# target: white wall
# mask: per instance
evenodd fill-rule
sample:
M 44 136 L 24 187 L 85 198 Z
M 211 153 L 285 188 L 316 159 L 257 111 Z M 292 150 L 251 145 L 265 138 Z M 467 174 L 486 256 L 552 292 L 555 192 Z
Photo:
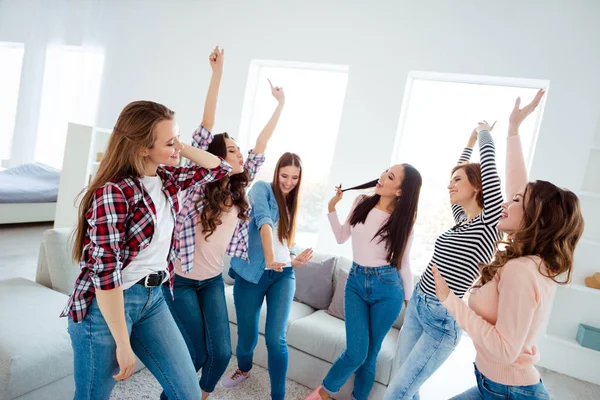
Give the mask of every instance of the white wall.
M 341 182 L 354 183 L 370 179 L 390 164 L 407 73 L 414 70 L 544 79 L 550 80 L 550 89 L 531 173 L 531 178 L 542 178 L 577 191 L 581 188 L 593 134 L 600 119 L 600 2 L 595 0 L 559 1 L 392 1 L 189 1 L 84 1 L 2 0 L 0 4 L 0 40 L 23 41 L 27 44 L 24 70 L 32 73 L 22 78 L 24 93 L 19 105 L 16 133 L 25 137 L 33 137 L 41 79 L 44 44 L 53 41 L 101 46 L 105 51 L 105 67 L 97 125 L 111 128 L 121 108 L 130 101 L 143 98 L 162 102 L 177 111 L 182 133 L 187 136 L 199 121 L 210 72 L 207 62 L 208 53 L 216 43 L 226 49 L 226 71 L 221 93 L 216 130 L 235 132 L 239 124 L 249 63 L 254 58 L 350 65 L 349 80 L 337 147 L 330 177 L 331 185 Z M 319 240 L 319 250 L 336 250 L 330 234 L 322 234 Z

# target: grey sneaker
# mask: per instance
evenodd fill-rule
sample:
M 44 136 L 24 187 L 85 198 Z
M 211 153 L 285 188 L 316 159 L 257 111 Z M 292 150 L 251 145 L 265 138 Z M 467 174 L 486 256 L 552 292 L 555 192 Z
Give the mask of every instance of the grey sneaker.
M 233 375 L 224 378 L 222 382 L 222 386 L 226 388 L 232 388 L 238 385 L 247 379 L 249 375 L 249 372 L 244 374 L 239 368 L 232 374 Z

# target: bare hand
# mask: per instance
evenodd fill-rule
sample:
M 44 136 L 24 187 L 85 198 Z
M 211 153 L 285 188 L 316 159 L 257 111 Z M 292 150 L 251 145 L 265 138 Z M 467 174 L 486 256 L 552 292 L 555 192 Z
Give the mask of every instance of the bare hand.
M 266 269 L 270 269 L 278 272 L 282 272 L 284 266 L 285 268 L 286 264 L 270 260 L 272 261 L 266 261 Z
M 125 380 L 131 376 L 134 372 L 134 368 L 136 363 L 136 358 L 132 349 L 131 346 L 126 346 L 124 347 L 117 347 L 116 352 L 117 361 L 119 366 L 120 372 L 112 377 L 116 380 Z
M 446 300 L 450 292 L 450 290 L 445 280 L 440 273 L 438 269 L 436 264 L 433 264 L 432 271 L 434 278 L 436 289 L 436 295 L 438 299 L 442 302 Z
M 284 104 L 285 102 L 285 95 L 282 87 L 277 86 L 273 86 L 269 78 L 268 81 L 271 88 L 271 93 L 280 104 Z
M 496 123 L 496 120 L 490 127 L 490 124 L 486 121 L 484 120 L 483 122 L 479 122 L 478 125 L 474 130 L 472 134 L 473 135 L 474 134 L 476 138 L 478 134 L 478 133 L 482 131 L 482 130 L 486 130 L 490 132 L 492 131 Z
M 539 104 L 545 93 L 543 89 L 540 89 L 537 93 L 532 102 L 520 109 L 520 104 L 521 100 L 519 96 L 516 100 L 514 107 L 509 118 L 509 123 L 510 127 L 514 128 L 518 128 L 523 121 L 532 113 Z
M 312 260 L 313 252 L 312 248 L 307 248 L 309 249 L 306 249 L 298 255 L 296 256 L 292 262 L 292 266 L 295 267 L 299 267 L 305 265 L 308 261 Z
M 222 72 L 223 70 L 224 58 L 224 49 L 220 50 L 218 46 L 216 46 L 209 56 L 209 60 L 211 68 L 212 68 L 213 72 Z
M 328 208 L 329 212 L 334 212 L 337 204 L 343 197 L 342 189 L 342 185 L 341 184 L 338 186 L 336 186 L 336 194 L 330 200 L 328 204 Z

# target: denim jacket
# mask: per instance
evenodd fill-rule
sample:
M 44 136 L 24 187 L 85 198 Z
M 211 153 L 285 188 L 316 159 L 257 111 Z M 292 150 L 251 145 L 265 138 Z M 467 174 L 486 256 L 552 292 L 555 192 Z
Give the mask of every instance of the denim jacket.
M 256 284 L 259 282 L 265 270 L 265 261 L 260 232 L 260 228 L 266 224 L 270 225 L 273 229 L 279 218 L 279 212 L 277 202 L 272 187 L 271 183 L 263 181 L 257 181 L 252 187 L 248 194 L 252 208 L 250 216 L 250 220 L 248 240 L 248 261 L 238 257 L 231 258 L 231 266 L 229 274 L 233 277 L 237 274 L 245 280 Z M 289 253 L 295 255 L 295 246 Z

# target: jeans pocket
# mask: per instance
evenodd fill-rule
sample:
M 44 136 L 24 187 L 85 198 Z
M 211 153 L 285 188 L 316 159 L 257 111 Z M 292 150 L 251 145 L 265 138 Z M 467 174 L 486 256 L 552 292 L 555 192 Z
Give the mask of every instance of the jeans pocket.
M 377 279 L 382 283 L 387 284 L 398 285 L 401 283 L 401 279 L 398 271 L 396 270 L 391 270 L 378 274 L 377 275 Z
M 520 400 L 535 400 L 539 399 L 542 400 L 549 400 L 550 397 L 545 388 L 541 380 L 538 384 L 526 386 L 514 386 L 510 388 L 511 395 L 514 394 L 513 398 Z
M 481 374 L 480 387 L 482 396 L 484 400 L 491 400 L 502 399 L 509 400 L 508 390 L 507 386 L 491 381 L 487 378 Z

